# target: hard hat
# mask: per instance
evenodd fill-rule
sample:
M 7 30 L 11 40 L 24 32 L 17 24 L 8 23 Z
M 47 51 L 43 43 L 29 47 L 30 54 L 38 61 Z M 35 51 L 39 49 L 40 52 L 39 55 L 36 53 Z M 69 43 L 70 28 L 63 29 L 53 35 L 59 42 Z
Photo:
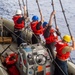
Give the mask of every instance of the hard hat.
M 32 19 L 33 21 L 37 21 L 39 19 L 38 16 L 33 16 Z
M 48 23 L 47 22 L 43 22 L 43 29 Z
M 63 35 L 63 40 L 67 42 L 70 42 L 71 41 L 71 37 L 69 35 L 65 35 L 64 37 Z
M 22 14 L 21 10 L 18 10 L 17 9 L 16 14 Z

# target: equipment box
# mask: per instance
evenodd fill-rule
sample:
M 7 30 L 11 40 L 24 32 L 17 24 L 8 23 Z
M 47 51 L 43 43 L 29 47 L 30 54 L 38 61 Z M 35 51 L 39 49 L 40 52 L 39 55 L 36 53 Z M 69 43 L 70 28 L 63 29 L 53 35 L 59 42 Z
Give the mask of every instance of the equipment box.
M 11 43 L 12 41 L 12 37 L 0 37 L 0 43 Z

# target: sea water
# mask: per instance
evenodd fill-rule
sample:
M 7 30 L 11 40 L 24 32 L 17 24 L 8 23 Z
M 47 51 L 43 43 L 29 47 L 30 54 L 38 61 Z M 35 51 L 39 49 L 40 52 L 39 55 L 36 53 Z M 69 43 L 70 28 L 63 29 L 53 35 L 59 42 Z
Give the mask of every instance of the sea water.
M 16 10 L 16 9 L 20 9 L 19 3 L 18 0 L 0 0 L 0 16 L 4 18 L 8 19 L 12 21 L 12 16 L 15 14 Z M 62 3 L 65 13 L 69 26 L 70 29 L 73 36 L 75 37 L 75 26 L 74 28 L 75 24 L 75 0 L 61 0 L 62 2 Z M 59 1 L 60 0 L 54 0 L 54 5 L 56 12 L 56 18 L 57 24 L 61 33 L 61 37 L 62 36 L 66 34 L 69 34 L 69 32 L 64 18 L 61 8 Z M 50 17 L 50 15 L 53 9 L 52 10 L 51 0 L 38 0 L 40 7 L 40 8 L 42 12 L 42 14 L 44 18 L 44 20 L 48 22 Z M 36 0 L 27 0 L 28 1 L 27 5 L 28 3 L 28 12 L 30 20 L 31 20 L 31 19 L 33 15 L 37 15 L 39 18 L 40 21 L 40 16 L 36 2 Z M 75 64 L 75 51 L 72 51 L 71 53 L 71 57 Z M 21 5 L 23 9 L 23 7 L 22 0 L 20 0 L 22 5 Z M 53 27 L 55 27 L 54 22 L 53 20 Z M 23 0 L 25 1 L 27 1 L 25 0 Z M 26 5 L 26 2 L 25 3 Z

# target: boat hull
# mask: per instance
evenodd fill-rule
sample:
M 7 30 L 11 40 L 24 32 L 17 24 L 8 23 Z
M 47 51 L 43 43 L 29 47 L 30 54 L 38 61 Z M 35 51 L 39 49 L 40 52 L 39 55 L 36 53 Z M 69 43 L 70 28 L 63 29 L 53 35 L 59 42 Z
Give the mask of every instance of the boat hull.
M 9 32 L 14 32 L 14 23 L 13 22 L 6 19 L 2 19 L 3 22 L 3 26 L 9 28 L 10 30 L 8 30 Z M 23 36 L 25 40 L 28 40 L 31 43 L 32 32 L 30 30 L 27 29 L 23 31 Z M 75 75 L 75 64 L 73 64 L 72 62 L 69 61 L 66 62 L 68 63 L 68 72 L 69 72 L 69 75 Z M 0 75 L 8 75 L 6 72 L 6 71 L 4 71 L 4 69 L 0 69 Z M 1 67 L 2 65 L 0 61 Z M 12 30 L 10 31 L 10 30 Z M 15 38 L 17 38 L 15 37 Z M 5 74 L 4 74 L 5 73 Z
M 3 26 L 8 28 L 10 30 L 7 30 L 11 33 L 15 32 L 14 31 L 14 23 L 11 21 L 3 18 L 2 21 L 3 19 Z M 32 35 L 32 31 L 26 28 L 25 30 L 24 28 L 23 35 L 23 39 L 27 40 L 25 41 L 31 43 L 32 41 L 31 42 Z M 15 38 L 16 38 L 16 37 L 15 36 Z

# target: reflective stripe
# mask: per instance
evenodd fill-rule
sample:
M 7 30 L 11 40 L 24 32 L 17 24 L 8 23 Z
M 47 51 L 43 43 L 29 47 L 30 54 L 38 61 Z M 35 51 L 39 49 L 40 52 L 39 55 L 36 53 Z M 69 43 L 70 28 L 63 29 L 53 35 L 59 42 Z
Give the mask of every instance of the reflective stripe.
M 50 68 L 51 70 L 50 66 L 50 62 L 47 62 L 46 65 L 46 75 L 50 75 Z

